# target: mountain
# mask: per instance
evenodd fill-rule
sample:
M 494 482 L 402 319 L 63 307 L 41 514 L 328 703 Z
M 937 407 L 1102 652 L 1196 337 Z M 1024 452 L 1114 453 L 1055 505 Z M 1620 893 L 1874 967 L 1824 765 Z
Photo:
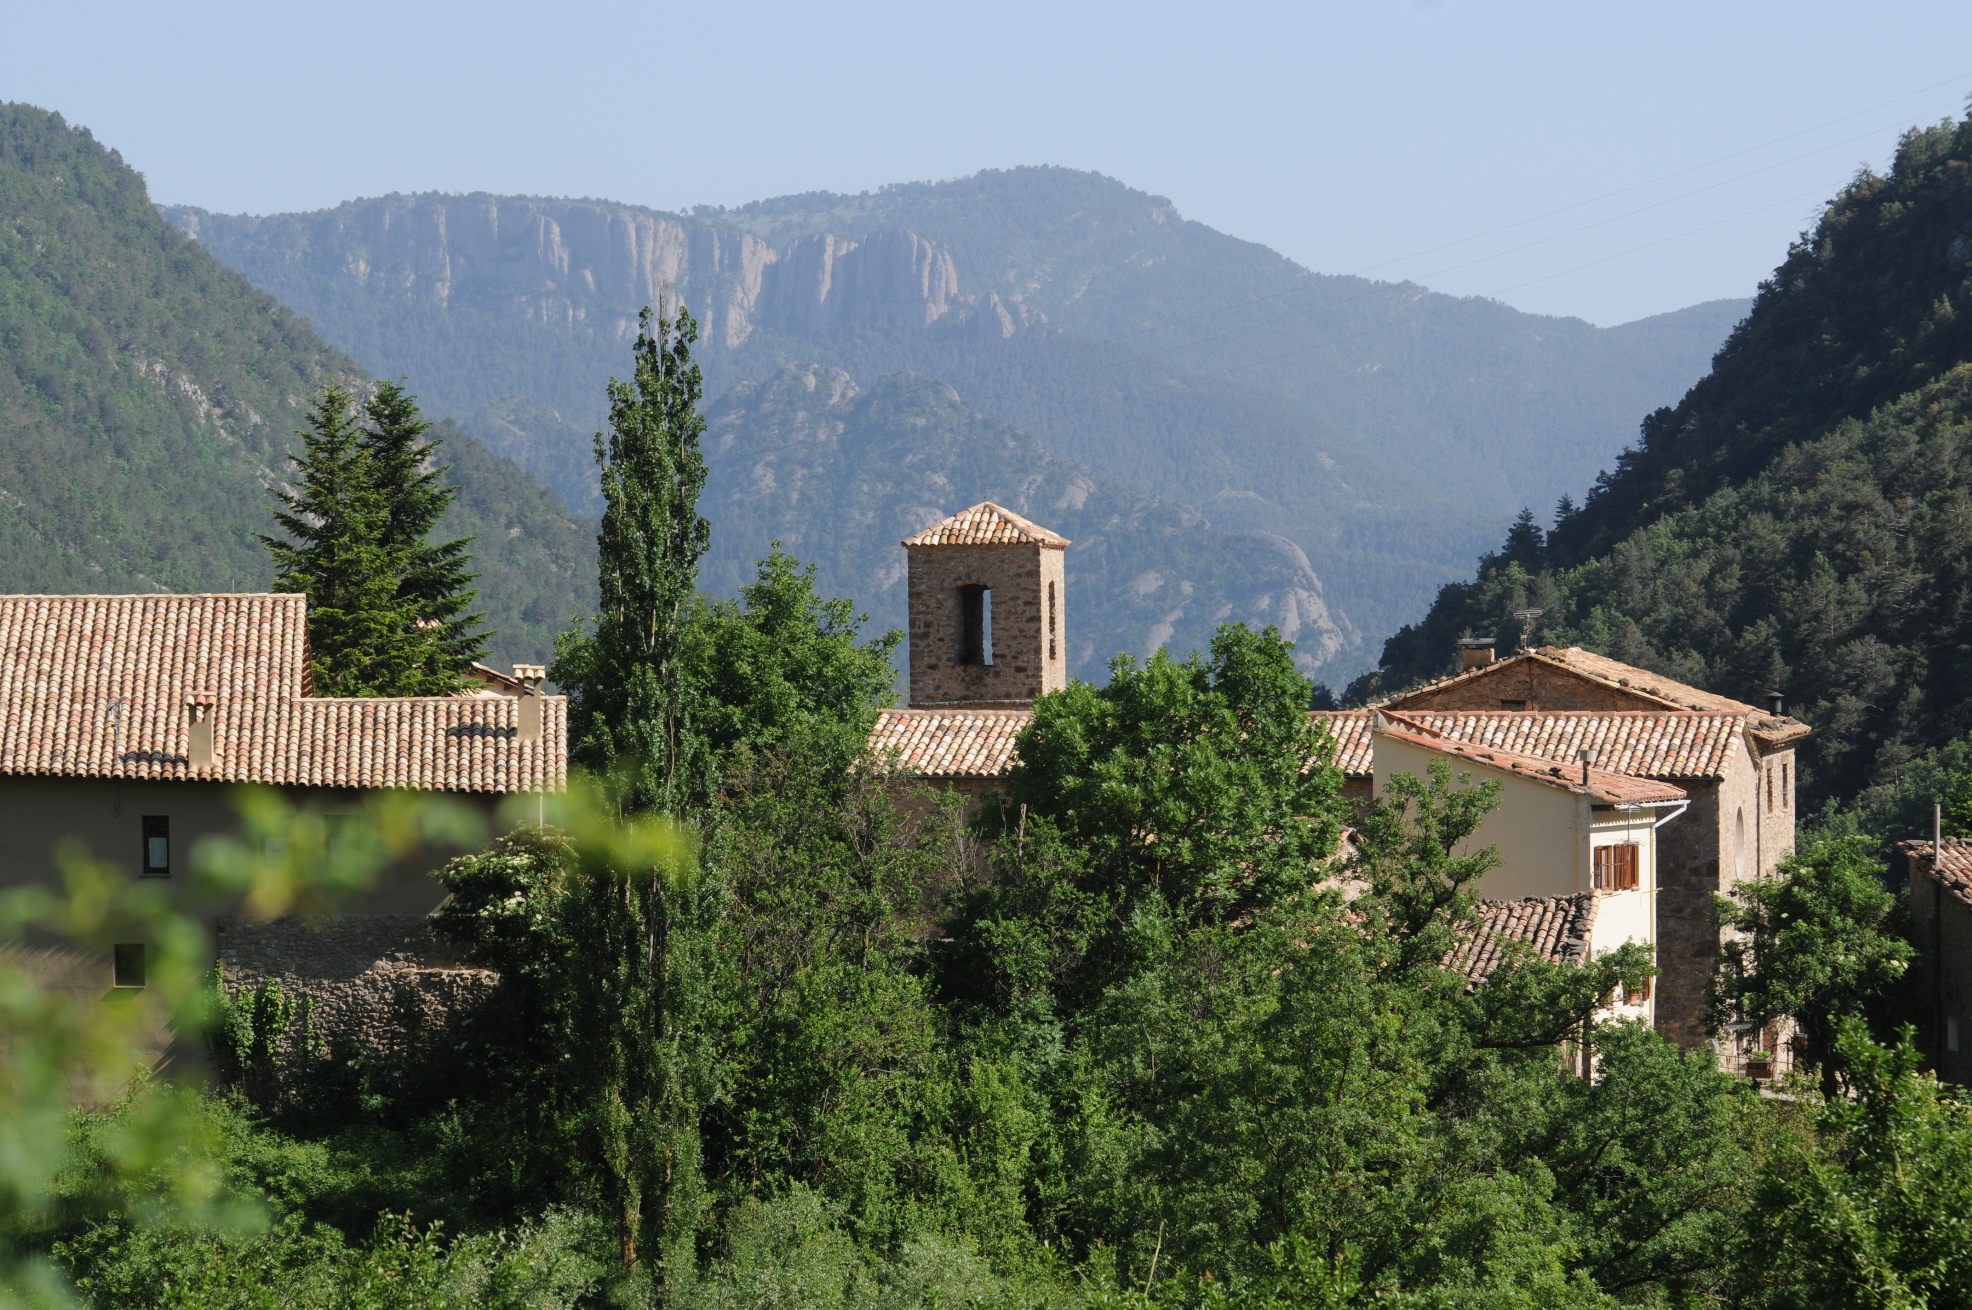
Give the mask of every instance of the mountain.
M 1581 644 L 1739 698 L 1760 702 L 1772 688 L 1819 731 L 1802 769 L 1807 799 L 1817 802 L 1892 781 L 1915 754 L 1972 732 L 1972 526 L 1972 118 L 1906 134 L 1887 176 L 1864 173 L 1832 200 L 1809 235 L 1792 247 L 1704 378 L 1675 406 L 1651 413 L 1640 440 L 1550 534 L 1523 523 L 1502 550 L 1484 557 L 1476 581 L 1444 587 L 1426 618 L 1388 641 L 1374 684 L 1394 688 L 1447 670 L 1458 635 L 1518 636 L 1514 610 L 1540 607 L 1539 638 Z
M 1251 545 L 1276 535 L 1295 543 L 1324 581 L 1330 609 L 1362 633 L 1385 633 L 1422 610 L 1523 503 L 1543 506 L 1586 485 L 1621 449 L 1637 414 L 1672 400 L 1703 368 L 1745 305 L 1720 301 L 1609 330 L 1417 287 L 1314 274 L 1271 251 L 1184 219 L 1169 202 L 1099 175 L 1056 168 L 1020 168 L 851 196 L 818 193 L 680 215 L 595 200 L 397 194 L 316 213 L 250 217 L 172 207 L 167 217 L 375 371 L 404 377 L 438 409 L 551 483 L 573 507 L 593 507 L 593 472 L 583 455 L 638 309 L 663 297 L 690 305 L 703 324 L 700 358 L 711 394 L 795 364 L 819 363 L 864 380 L 905 372 L 944 379 L 973 411 L 1020 427 L 1056 454 L 1166 501 L 1186 503 Z M 1338 652 L 1338 675 L 1367 666 L 1366 650 Z
M 162 220 L 148 199 L 142 177 L 88 133 L 39 108 L 0 104 L 0 590 L 74 592 L 265 590 L 274 571 L 255 535 L 270 529 L 271 487 L 281 484 L 304 410 L 325 383 L 362 384 L 362 370 L 296 317 Z M 459 498 L 441 530 L 475 537 L 474 555 L 497 657 L 537 661 L 594 589 L 593 536 L 532 477 L 454 427 L 441 430 Z
M 737 385 L 709 410 L 705 448 L 711 472 L 701 506 L 713 526 L 712 549 L 701 570 L 701 586 L 717 594 L 732 594 L 776 541 L 798 558 L 815 564 L 825 593 L 855 595 L 879 628 L 906 626 L 905 561 L 900 539 L 966 506 L 989 498 L 1069 536 L 1065 624 L 1071 673 L 1099 680 L 1109 658 L 1120 651 L 1144 657 L 1166 643 L 1177 651 L 1204 650 L 1221 620 L 1275 625 L 1297 645 L 1297 661 L 1316 672 L 1362 637 L 1328 610 L 1320 580 L 1299 548 L 1283 537 L 1228 533 L 1193 509 L 1133 490 L 1056 454 L 1020 430 L 967 409 L 949 384 L 916 375 L 891 375 L 862 390 L 843 370 L 809 364 L 785 366 L 771 379 Z

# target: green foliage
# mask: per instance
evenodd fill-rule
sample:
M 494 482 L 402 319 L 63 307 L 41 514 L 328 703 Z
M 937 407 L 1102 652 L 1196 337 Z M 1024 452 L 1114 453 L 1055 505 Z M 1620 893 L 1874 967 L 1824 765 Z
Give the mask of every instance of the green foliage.
M 1753 311 L 1682 403 L 1648 418 L 1641 441 L 1547 537 L 1544 561 L 1532 551 L 1531 523 L 1500 553 L 1483 558 L 1475 581 L 1445 586 L 1427 617 L 1386 642 L 1377 684 L 1392 691 L 1449 670 L 1457 636 L 1496 634 L 1504 645 L 1521 635 L 1514 611 L 1540 608 L 1539 639 L 1583 646 L 1758 705 L 1773 688 L 1818 731 L 1801 787 L 1810 808 L 1872 788 L 1893 788 L 1914 759 L 1963 735 L 1972 719 L 1972 689 L 1957 673 L 1971 633 L 1962 594 L 1972 559 L 1965 507 L 1972 483 L 1972 265 L 1963 228 L 1972 161 L 1972 119 L 1907 133 L 1888 177 L 1865 173 L 1842 192 L 1762 289 Z M 1887 836 L 1928 835 L 1929 818 Z
M 31 105 L 0 106 L 0 409 L 8 417 L 0 450 L 0 585 L 12 592 L 264 591 L 274 571 L 260 544 L 269 471 L 287 467 L 291 435 L 325 385 L 361 392 L 362 372 L 311 329 L 164 221 L 151 204 L 141 175 L 83 130 Z M 534 479 L 454 428 L 448 428 L 446 484 L 460 489 L 440 532 L 475 537 L 486 608 L 501 631 L 493 647 L 504 659 L 543 660 L 571 616 L 594 608 L 590 538 Z
M 1741 1020 L 1758 1029 L 1785 1015 L 1796 1019 L 1813 1058 L 1821 1064 L 1824 1087 L 1832 1091 L 1839 1068 L 1835 1038 L 1842 1020 L 1876 1020 L 1880 1029 L 1907 1007 L 1906 989 L 1916 951 L 1909 940 L 1906 896 L 1885 891 L 1886 871 L 1870 838 L 1852 835 L 1821 841 L 1781 861 L 1780 876 L 1737 883 L 1731 899 L 1717 898 L 1718 918 L 1736 934 L 1722 949 L 1713 1000 L 1714 1023 Z
M 1842 1019 L 1836 1046 L 1844 1070 L 1843 1092 L 1823 1102 L 1812 1134 L 1800 1133 L 1781 1147 L 1759 1176 L 1757 1193 L 1736 1253 L 1733 1303 L 1763 1310 L 1802 1310 L 1830 1306 L 1935 1310 L 1972 1302 L 1972 1243 L 1964 1219 L 1972 1210 L 1972 1114 L 1964 1101 L 1947 1095 L 1932 1077 L 1918 1072 L 1920 1061 L 1907 1028 L 1891 1048 L 1874 1044 L 1859 1019 Z
M 686 664 L 686 630 L 695 593 L 698 564 L 709 543 L 709 524 L 697 513 L 707 469 L 698 444 L 705 423 L 698 410 L 703 380 L 690 355 L 698 325 L 682 307 L 676 320 L 655 319 L 647 306 L 639 320 L 632 382 L 609 382 L 611 432 L 607 445 L 599 434 L 595 445 L 606 505 L 599 542 L 601 607 L 592 636 L 572 636 L 559 648 L 553 676 L 570 694 L 570 722 L 577 741 L 570 757 L 612 776 L 625 809 L 675 813 L 700 796 L 704 761 L 692 714 L 692 688 Z
M 359 421 L 349 394 L 328 387 L 308 416 L 302 453 L 293 457 L 301 486 L 277 492 L 276 522 L 287 538 L 260 538 L 279 568 L 275 588 L 308 595 L 311 673 L 316 694 L 331 696 L 409 696 L 450 694 L 484 647 L 484 634 L 472 631 L 481 615 L 463 613 L 476 594 L 469 587 L 467 538 L 434 545 L 426 539 L 457 495 L 434 462 L 437 443 L 422 440 L 429 427 L 399 384 L 386 382 L 363 404 Z

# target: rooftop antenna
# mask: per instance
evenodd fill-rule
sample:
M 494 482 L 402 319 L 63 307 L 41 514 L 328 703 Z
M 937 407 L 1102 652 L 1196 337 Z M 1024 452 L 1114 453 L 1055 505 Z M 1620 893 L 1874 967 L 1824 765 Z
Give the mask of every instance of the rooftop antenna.
M 1544 610 L 1536 608 L 1514 610 L 1514 614 L 1520 625 L 1520 649 L 1531 649 L 1531 637 L 1533 625 L 1543 616 Z

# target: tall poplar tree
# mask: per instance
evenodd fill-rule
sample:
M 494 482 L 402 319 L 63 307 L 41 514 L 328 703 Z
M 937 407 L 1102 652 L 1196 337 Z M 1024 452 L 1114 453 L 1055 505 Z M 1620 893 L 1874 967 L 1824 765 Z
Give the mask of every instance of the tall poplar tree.
M 690 357 L 698 326 L 682 305 L 675 320 L 642 312 L 631 382 L 610 381 L 610 434 L 595 439 L 606 507 L 598 539 L 601 609 L 591 636 L 563 641 L 554 676 L 569 691 L 577 761 L 614 779 L 618 803 L 627 812 L 651 810 L 677 815 L 696 793 L 704 750 L 692 723 L 690 682 L 685 673 L 686 631 L 700 559 L 709 545 L 709 526 L 696 507 L 708 473 L 699 443 L 705 424 L 697 409 L 702 393 L 702 373 Z
M 402 675 L 401 620 L 396 578 L 384 540 L 389 507 L 375 480 L 349 392 L 328 386 L 305 419 L 303 452 L 293 458 L 300 481 L 296 490 L 279 492 L 274 520 L 288 538 L 260 537 L 279 569 L 273 583 L 277 590 L 300 592 L 308 596 L 310 663 L 314 692 L 323 696 L 391 695 Z
M 436 543 L 428 540 L 459 493 L 445 481 L 435 458 L 440 442 L 425 439 L 431 424 L 421 416 L 413 397 L 396 381 L 381 382 L 363 408 L 367 426 L 358 443 L 384 507 L 381 545 L 392 562 L 404 650 L 398 661 L 402 668 L 394 695 L 442 695 L 455 691 L 466 668 L 485 653 L 486 633 L 477 626 L 484 615 L 469 611 L 479 592 L 470 585 L 478 575 L 469 572 L 471 537 Z

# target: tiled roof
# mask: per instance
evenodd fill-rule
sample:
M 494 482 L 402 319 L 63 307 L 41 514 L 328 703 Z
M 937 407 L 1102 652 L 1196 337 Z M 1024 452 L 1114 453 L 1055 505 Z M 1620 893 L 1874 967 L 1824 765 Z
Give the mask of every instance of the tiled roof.
M 1071 544 L 1069 540 L 1011 511 L 990 502 L 981 502 L 906 538 L 901 544 L 906 547 L 958 545 L 1013 545 L 1032 544 L 1064 549 Z
M 104 596 L 0 595 L 0 774 L 209 780 L 250 783 L 505 792 L 560 788 L 565 782 L 566 700 L 545 697 L 541 743 L 517 742 L 518 700 L 504 696 L 417 698 L 316 699 L 303 694 L 307 654 L 305 597 L 280 593 Z M 187 705 L 192 699 L 212 707 L 215 766 L 195 774 L 190 767 Z
M 882 711 L 868 741 L 872 749 L 881 752 L 896 751 L 901 763 L 921 775 L 934 778 L 989 778 L 1001 775 L 1013 763 L 1015 739 L 1033 718 L 1030 710 L 930 710 L 892 709 Z
M 1425 749 L 1451 756 L 1549 786 L 1586 793 L 1592 801 L 1610 804 L 1675 802 L 1686 798 L 1687 792 L 1673 784 L 1650 778 L 1638 778 L 1597 767 L 1588 768 L 1586 784 L 1582 766 L 1443 736 L 1409 716 L 1382 711 L 1383 723 L 1373 729 L 1376 733 Z
M 1446 956 L 1442 966 L 1477 982 L 1484 981 L 1500 965 L 1508 942 L 1527 943 L 1535 957 L 1553 963 L 1580 963 L 1586 958 L 1597 909 L 1595 895 L 1584 893 L 1571 896 L 1500 901 L 1480 901 L 1474 908 L 1475 921 L 1468 935 Z
M 1598 767 L 1612 773 L 1663 779 L 1714 780 L 1722 778 L 1739 748 L 1746 715 L 1721 712 L 1630 711 L 1453 711 L 1405 710 L 1402 717 L 1448 739 L 1500 749 L 1576 766 L 1582 748 L 1595 749 Z M 1347 775 L 1367 776 L 1374 773 L 1368 729 L 1369 711 L 1318 712 L 1342 746 L 1337 763 Z
M 1962 901 L 1972 906 L 1972 839 L 1948 838 L 1943 841 L 1942 859 L 1936 862 L 1936 874 L 1940 883 Z M 1899 842 L 1899 848 L 1909 856 L 1913 864 L 1929 869 L 1933 867 L 1933 843 L 1926 840 Z
M 1370 710 L 1349 711 L 1311 711 L 1309 717 L 1322 722 L 1336 741 L 1337 747 L 1334 765 L 1347 777 L 1370 777 L 1374 774 Z
M 1670 710 L 1736 714 L 1746 716 L 1748 730 L 1765 744 L 1774 745 L 1804 737 L 1812 731 L 1807 724 L 1783 715 L 1774 715 L 1758 707 L 1684 684 L 1659 674 L 1576 647 L 1562 648 L 1550 646 L 1519 652 L 1490 664 L 1467 670 L 1417 690 L 1443 690 L 1447 685 L 1498 676 L 1503 670 L 1525 661 L 1544 663 L 1657 703 Z M 1417 692 L 1401 693 L 1385 702 L 1387 708 L 1402 709 L 1405 700 Z

